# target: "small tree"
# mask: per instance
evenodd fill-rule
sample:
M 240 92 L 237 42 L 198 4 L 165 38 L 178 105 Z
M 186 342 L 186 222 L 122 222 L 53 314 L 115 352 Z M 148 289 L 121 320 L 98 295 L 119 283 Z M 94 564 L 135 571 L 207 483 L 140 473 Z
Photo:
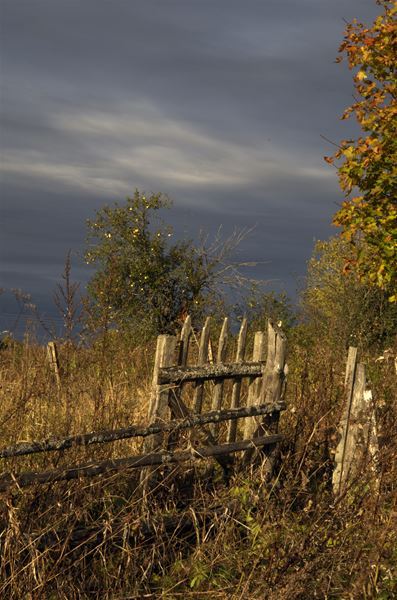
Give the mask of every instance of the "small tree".
M 88 292 L 91 299 L 91 312 L 96 323 L 113 323 L 127 331 L 146 337 L 159 333 L 173 332 L 188 312 L 197 319 L 221 301 L 220 287 L 229 275 L 238 280 L 237 264 L 227 263 L 227 258 L 242 239 L 242 234 L 236 234 L 221 244 L 218 239 L 210 248 L 204 244 L 196 246 L 190 241 L 183 240 L 172 243 L 173 230 L 157 218 L 159 210 L 170 206 L 169 199 L 161 194 L 146 195 L 136 190 L 134 196 L 121 205 L 105 206 L 97 212 L 96 219 L 88 221 L 88 246 L 85 254 L 86 262 L 97 266 L 97 271 L 89 283 Z
M 71 278 L 71 250 L 69 250 L 66 256 L 64 270 L 62 274 L 62 282 L 56 284 L 56 288 L 53 295 L 54 302 L 62 319 L 64 338 L 67 342 L 71 343 L 74 339 L 77 327 L 80 322 L 81 300 L 78 294 L 80 286 L 79 282 L 73 282 Z
M 342 234 L 352 245 L 355 251 L 344 269 L 354 268 L 363 280 L 389 291 L 389 300 L 397 302 L 397 67 L 397 5 L 395 1 L 377 0 L 377 4 L 383 6 L 384 11 L 369 28 L 356 21 L 348 24 L 340 52 L 347 54 L 349 69 L 357 69 L 354 78 L 356 101 L 345 111 L 342 120 L 354 114 L 364 133 L 356 140 L 343 140 L 338 151 L 326 160 L 338 166 L 340 184 L 347 197 L 334 218 L 334 223 L 342 228 Z M 360 194 L 351 197 L 357 189 Z

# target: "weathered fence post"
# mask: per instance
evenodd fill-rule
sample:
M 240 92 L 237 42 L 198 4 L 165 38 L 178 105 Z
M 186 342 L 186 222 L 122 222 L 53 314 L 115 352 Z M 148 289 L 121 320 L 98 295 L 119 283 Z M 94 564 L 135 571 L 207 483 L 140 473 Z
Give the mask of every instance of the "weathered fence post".
M 191 322 L 191 317 L 188 315 L 185 320 L 182 328 L 179 340 L 178 365 L 182 366 L 186 366 L 188 357 L 189 345 L 191 335 L 192 331 Z
M 262 379 L 260 391 L 256 399 L 255 404 L 273 404 L 281 401 L 285 392 L 285 381 L 287 372 L 286 357 L 286 339 L 285 335 L 279 327 L 275 328 L 269 319 L 268 324 L 268 343 L 266 363 Z M 255 422 L 256 428 L 254 432 L 251 423 L 250 428 L 246 433 L 253 437 L 253 440 L 265 434 L 272 434 L 277 433 L 280 415 L 278 410 L 264 418 L 261 423 Z M 266 476 L 270 478 L 274 470 L 278 454 L 278 450 L 277 446 L 273 446 L 266 451 L 267 461 L 265 466 Z M 244 462 L 246 463 L 252 459 L 252 450 L 245 452 Z
M 226 317 L 223 322 L 223 325 L 220 334 L 217 353 L 217 358 L 216 360 L 217 364 L 221 364 L 225 362 L 227 349 L 228 335 L 228 318 Z M 212 410 L 217 411 L 221 409 L 222 405 L 224 382 L 221 380 L 217 382 L 216 381 L 215 385 L 212 402 Z M 219 424 L 214 423 L 210 428 L 210 430 L 213 436 L 217 436 L 219 429 Z
M 287 341 L 285 335 L 280 328 L 275 329 L 269 320 L 269 332 L 271 328 L 275 335 L 273 366 L 267 381 L 267 389 L 262 389 L 262 402 L 264 398 L 266 404 L 270 404 L 282 401 L 284 397 L 286 389 L 286 380 L 288 369 L 286 362 Z M 280 451 L 277 443 L 264 452 L 267 456 L 265 467 L 266 476 L 270 478 L 273 474 Z M 270 435 L 278 432 L 280 416 L 280 412 L 276 411 L 263 420 L 261 429 L 257 433 L 257 435 L 264 431 Z
M 61 383 L 60 373 L 60 369 L 57 346 L 55 342 L 51 341 L 47 343 L 47 356 L 50 367 L 54 374 L 55 378 L 58 388 L 60 387 Z
M 177 340 L 176 336 L 164 335 L 160 335 L 157 339 L 156 351 L 153 372 L 151 391 L 148 414 L 149 424 L 154 424 L 166 421 L 169 416 L 169 405 L 170 385 L 161 385 L 159 381 L 159 374 L 161 367 L 173 366 L 174 364 Z M 163 445 L 164 433 L 158 433 L 147 438 L 143 445 L 144 453 L 151 453 Z M 143 485 L 144 497 L 146 497 L 147 485 L 153 484 L 155 480 L 153 468 L 141 470 L 140 480 Z
M 157 340 L 154 368 L 153 373 L 152 386 L 148 416 L 149 418 L 149 424 L 152 424 L 166 421 L 169 417 L 169 403 L 170 385 L 161 385 L 159 382 L 159 370 L 163 367 L 173 366 L 175 363 L 175 353 L 177 340 L 175 336 L 165 335 L 160 335 Z M 150 452 L 162 444 L 163 437 L 160 433 L 148 439 L 145 444 L 145 451 Z
M 243 318 L 240 329 L 237 341 L 237 345 L 235 362 L 238 364 L 243 362 L 245 354 L 245 350 L 246 344 L 248 323 L 246 318 Z M 241 378 L 236 378 L 233 383 L 232 391 L 231 404 L 232 409 L 239 407 L 240 403 L 241 384 L 242 382 Z M 236 441 L 237 425 L 237 421 L 230 421 L 227 436 L 228 443 Z
M 279 328 L 275 329 L 270 320 L 268 324 L 269 338 L 269 349 L 272 355 L 272 361 L 267 372 L 267 377 L 262 381 L 261 400 L 267 403 L 273 403 L 281 401 L 284 392 L 285 382 L 287 372 L 286 357 L 287 344 L 285 335 Z M 278 419 L 279 413 L 276 414 Z
M 252 357 L 252 362 L 259 362 L 264 360 L 265 350 L 265 336 L 263 331 L 256 331 L 254 338 L 254 343 Z M 258 378 L 252 378 L 249 382 L 248 396 L 247 401 L 247 406 L 252 406 L 259 403 L 260 379 Z M 257 427 L 256 417 L 246 419 L 244 430 L 244 439 L 251 439 Z
M 333 486 L 334 494 L 338 496 L 343 493 L 350 478 L 358 474 L 364 460 L 369 461 L 370 468 L 375 471 L 375 462 L 378 449 L 375 416 L 372 405 L 372 393 L 366 389 L 366 382 L 365 365 L 357 362 L 357 348 L 349 347 L 345 379 L 345 406 L 339 426 L 340 438 L 335 455 L 335 461 L 336 465 L 333 474 Z M 375 481 L 377 486 L 377 479 L 375 474 Z
M 334 493 L 339 495 L 341 491 L 344 478 L 344 468 L 351 414 L 354 382 L 355 378 L 357 355 L 357 347 L 349 347 L 345 375 L 345 406 L 339 426 L 340 432 L 340 440 L 336 450 L 335 457 L 336 466 L 333 473 L 333 483 Z
M 192 333 L 191 318 L 188 314 L 185 320 L 179 337 L 178 346 L 178 357 L 177 362 L 178 366 L 185 367 L 187 364 L 190 339 Z M 181 400 L 183 384 L 181 384 L 174 390 L 172 390 L 172 402 L 170 402 L 170 396 L 168 399 L 172 418 L 179 418 L 183 412 Z M 168 449 L 171 449 L 175 447 L 179 438 L 179 432 L 174 432 L 170 434 L 168 441 Z
M 203 365 L 208 362 L 208 348 L 210 332 L 210 317 L 207 317 L 203 328 L 201 333 L 199 346 L 198 365 Z M 202 409 L 203 398 L 204 392 L 204 382 L 197 382 L 195 385 L 193 407 L 194 405 L 194 412 L 197 414 L 201 413 Z

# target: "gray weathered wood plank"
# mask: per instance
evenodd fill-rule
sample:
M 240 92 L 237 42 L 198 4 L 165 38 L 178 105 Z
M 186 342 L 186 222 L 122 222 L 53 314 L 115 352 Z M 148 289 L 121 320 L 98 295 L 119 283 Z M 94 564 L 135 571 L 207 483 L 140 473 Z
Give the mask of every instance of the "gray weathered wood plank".
M 175 336 L 165 335 L 159 335 L 157 342 L 155 361 L 153 372 L 152 387 L 148 415 L 149 423 L 153 424 L 169 420 L 169 403 L 170 385 L 162 384 L 160 380 L 159 373 L 161 368 L 170 366 L 174 364 L 177 339 Z M 158 434 L 145 441 L 145 450 L 150 452 L 162 443 L 162 435 Z
M 210 317 L 207 317 L 200 338 L 198 361 L 198 365 L 204 365 L 208 360 L 208 348 L 210 332 Z M 194 413 L 201 413 L 202 409 L 203 398 L 204 392 L 204 377 L 202 381 L 196 378 L 190 381 L 196 381 L 195 385 L 194 394 Z M 183 379 L 186 381 L 186 378 Z
M 262 331 L 255 332 L 252 359 L 253 362 L 261 362 L 263 371 L 265 348 L 265 337 Z M 250 406 L 260 403 L 258 401 L 261 381 L 250 378 L 247 405 Z M 247 417 L 244 428 L 244 439 L 250 439 L 252 436 L 257 426 L 254 418 L 248 419 Z
M 226 358 L 228 338 L 228 318 L 226 317 L 223 322 L 222 328 L 220 334 L 218 345 L 216 361 L 217 365 L 223 364 Z M 212 411 L 219 411 L 222 406 L 224 383 L 223 379 L 216 380 L 212 401 Z M 215 423 L 209 427 L 213 436 L 217 436 L 219 429 L 219 425 Z
M 163 368 L 159 369 L 159 383 L 164 384 L 172 384 L 177 385 L 188 382 L 222 379 L 231 379 L 241 377 L 261 377 L 265 363 L 261 362 L 233 363 L 208 365 L 202 366 L 188 366 L 184 368 L 174 367 Z
M 194 415 L 189 412 L 177 420 L 146 426 L 133 425 L 123 428 L 93 432 L 60 438 L 50 438 L 45 440 L 28 442 L 22 442 L 0 449 L 0 458 L 6 458 L 44 452 L 65 450 L 70 448 L 110 442 L 138 437 L 147 437 L 154 434 L 185 430 L 196 426 L 208 424 L 214 422 L 234 421 L 249 416 L 255 416 L 269 414 L 272 410 L 281 411 L 287 406 L 283 403 L 273 405 L 265 405 L 221 410 L 223 411 L 205 413 L 201 415 Z
M 333 474 L 333 482 L 334 494 L 340 495 L 344 480 L 346 479 L 344 471 L 345 460 L 348 441 L 348 436 L 350 425 L 353 397 L 353 392 L 357 363 L 357 347 L 350 346 L 348 351 L 348 355 L 345 373 L 345 403 L 341 420 L 339 425 L 341 436 L 335 455 L 336 467 Z
M 238 336 L 235 360 L 235 364 L 240 364 L 244 361 L 246 345 L 248 325 L 247 319 L 244 317 L 241 324 Z M 231 401 L 231 409 L 237 408 L 240 404 L 240 401 L 242 378 L 235 378 L 233 382 Z M 237 421 L 231 421 L 228 427 L 227 438 L 227 442 L 232 442 L 236 440 L 237 428 Z
M 223 456 L 251 448 L 260 447 L 275 444 L 283 438 L 279 434 L 255 439 L 208 447 L 193 448 L 189 451 L 174 453 L 160 452 L 90 463 L 66 468 L 38 473 L 34 472 L 28 472 L 17 475 L 6 473 L 0 477 L 0 491 L 5 491 L 14 485 L 22 488 L 34 484 L 42 484 L 75 479 L 82 477 L 91 477 L 105 473 L 109 473 L 126 469 L 140 469 L 146 467 L 164 466 L 199 459 Z
M 58 349 L 56 343 L 50 340 L 47 345 L 47 356 L 50 367 L 54 374 L 55 378 L 58 388 L 60 387 L 61 383 L 60 371 L 60 367 L 58 353 Z
M 340 496 L 344 491 L 350 480 L 362 474 L 371 475 L 369 481 L 374 490 L 378 489 L 379 481 L 376 468 L 378 449 L 377 431 L 375 414 L 372 402 L 372 394 L 367 388 L 366 380 L 365 365 L 361 363 L 356 364 L 357 354 L 354 349 L 349 349 L 345 380 L 346 390 L 345 407 L 339 427 L 340 433 L 340 440 L 335 452 L 335 467 L 333 475 L 333 487 L 335 496 Z

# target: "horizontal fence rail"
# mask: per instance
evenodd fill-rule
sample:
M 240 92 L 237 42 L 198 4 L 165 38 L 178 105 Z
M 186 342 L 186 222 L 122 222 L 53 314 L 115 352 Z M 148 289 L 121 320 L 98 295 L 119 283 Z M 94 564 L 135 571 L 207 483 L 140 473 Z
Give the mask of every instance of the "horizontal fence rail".
M 146 437 L 158 433 L 173 432 L 211 423 L 217 423 L 249 417 L 272 414 L 286 409 L 286 404 L 282 402 L 277 403 L 210 412 L 199 415 L 192 415 L 183 419 L 142 427 L 133 425 L 128 427 L 112 430 L 93 432 L 60 438 L 52 438 L 40 441 L 18 443 L 0 450 L 0 458 L 6 458 L 50 451 L 59 451 L 74 447 L 103 443 L 138 437 Z
M 0 477 L 0 492 L 5 491 L 14 485 L 21 488 L 34 484 L 43 484 L 66 480 L 77 479 L 81 477 L 91 477 L 97 475 L 119 471 L 123 469 L 140 469 L 144 467 L 163 466 L 182 463 L 196 459 L 202 459 L 230 454 L 245 450 L 271 446 L 282 440 L 283 436 L 278 434 L 257 438 L 253 440 L 247 440 L 214 446 L 206 446 L 198 448 L 192 448 L 188 451 L 171 453 L 167 452 L 159 452 L 117 459 L 113 459 L 56 470 L 39 473 L 33 472 L 27 472 L 17 475 L 6 473 Z
M 259 362 L 241 363 L 219 364 L 207 365 L 203 366 L 165 367 L 159 368 L 158 373 L 158 383 L 163 385 L 168 384 L 174 384 L 176 385 L 187 382 L 223 379 L 232 379 L 240 377 L 262 377 L 265 362 Z

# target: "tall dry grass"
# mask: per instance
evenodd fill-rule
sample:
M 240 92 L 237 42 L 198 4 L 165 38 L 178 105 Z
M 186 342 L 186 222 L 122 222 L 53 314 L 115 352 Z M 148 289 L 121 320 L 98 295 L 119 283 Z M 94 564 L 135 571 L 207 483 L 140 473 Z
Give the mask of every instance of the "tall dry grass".
M 7 598 L 201 598 L 262 598 L 287 600 L 321 598 L 393 599 L 397 593 L 397 466 L 397 384 L 393 363 L 375 362 L 376 356 L 366 355 L 376 405 L 381 444 L 378 461 L 379 484 L 374 486 L 371 468 L 365 467 L 340 500 L 334 500 L 331 484 L 337 425 L 342 410 L 345 349 L 331 352 L 326 344 L 297 330 L 290 335 L 288 407 L 280 423 L 284 438 L 278 470 L 270 483 L 264 478 L 260 465 L 249 470 L 237 469 L 227 484 L 216 469 L 209 470 L 209 463 L 160 470 L 156 485 L 144 495 L 137 473 L 129 472 L 19 489 L 15 487 L 1 496 L 0 536 L 1 552 L 0 598 Z M 0 352 L 0 403 L 1 447 L 19 441 L 145 422 L 155 343 L 134 349 L 113 335 L 87 349 L 60 344 L 61 385 L 59 389 L 47 362 L 44 348 L 32 342 L 12 343 Z M 140 441 L 125 441 L 1 461 L 1 471 L 42 470 L 139 452 Z

